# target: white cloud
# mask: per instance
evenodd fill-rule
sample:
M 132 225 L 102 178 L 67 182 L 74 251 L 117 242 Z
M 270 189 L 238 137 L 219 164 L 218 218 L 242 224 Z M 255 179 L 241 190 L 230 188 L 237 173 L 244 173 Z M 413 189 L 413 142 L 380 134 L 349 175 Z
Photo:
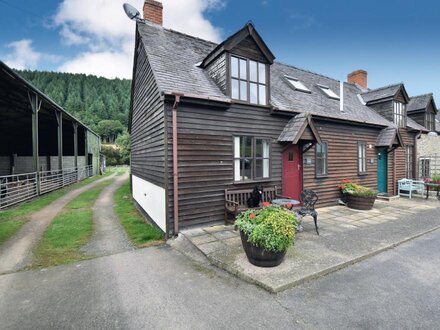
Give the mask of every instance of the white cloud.
M 60 34 L 64 44 L 73 46 L 78 45 L 86 45 L 86 50 L 61 65 L 58 70 L 79 73 L 84 73 L 107 77 L 131 78 L 134 42 L 134 23 L 129 21 L 122 8 L 122 4 L 127 0 L 63 0 L 58 9 L 54 19 L 55 26 L 60 27 Z M 164 14 L 164 27 L 169 28 L 202 38 L 214 41 L 221 41 L 221 30 L 215 27 L 204 17 L 204 13 L 224 8 L 225 0 L 163 0 Z M 144 0 L 128 0 L 135 7 L 142 13 Z
M 40 62 L 40 61 L 45 60 L 51 62 L 58 62 L 60 59 L 60 57 L 36 51 L 32 45 L 33 41 L 29 39 L 24 39 L 12 42 L 6 45 L 7 48 L 11 48 L 12 50 L 5 58 L 6 64 L 14 68 L 19 69 L 35 69 Z

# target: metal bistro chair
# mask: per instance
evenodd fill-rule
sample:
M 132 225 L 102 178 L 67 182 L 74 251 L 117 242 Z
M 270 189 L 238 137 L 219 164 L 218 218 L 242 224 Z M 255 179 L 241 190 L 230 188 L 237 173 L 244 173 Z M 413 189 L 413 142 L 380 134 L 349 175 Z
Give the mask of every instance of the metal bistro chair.
M 315 209 L 315 205 L 318 200 L 318 197 L 316 193 L 312 190 L 303 190 L 300 195 L 300 199 L 302 206 L 299 210 L 295 211 L 302 217 L 308 215 L 312 216 L 314 220 L 315 228 L 318 235 L 319 235 L 318 227 L 317 222 L 318 213 Z

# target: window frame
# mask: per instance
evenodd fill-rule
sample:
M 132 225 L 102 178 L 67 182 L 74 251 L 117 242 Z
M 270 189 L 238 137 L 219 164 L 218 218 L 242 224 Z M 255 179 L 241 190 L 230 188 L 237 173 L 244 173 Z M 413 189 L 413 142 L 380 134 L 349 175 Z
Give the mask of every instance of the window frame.
M 269 73 L 270 68 L 268 64 L 252 59 L 231 53 L 230 53 L 228 57 L 229 58 L 228 63 L 227 73 L 229 94 L 232 100 L 236 102 L 248 104 L 256 106 L 269 107 L 270 82 L 270 78 Z M 256 81 L 250 80 L 250 62 L 255 62 L 257 70 L 256 72 L 257 76 Z M 237 99 L 232 96 L 232 80 L 238 80 L 239 88 L 239 94 Z M 239 63 L 238 72 L 238 77 L 232 77 L 232 64 L 233 58 L 237 58 Z M 240 60 L 246 61 L 246 79 L 240 78 Z M 257 103 L 251 102 L 251 84 L 255 84 L 257 87 Z M 240 99 L 241 94 L 240 92 L 241 88 L 240 86 L 240 82 L 246 82 L 246 100 Z M 264 83 L 261 82 L 259 69 L 260 65 L 264 66 L 265 74 Z M 260 86 L 263 86 L 265 93 L 264 104 L 260 103 Z
M 271 180 L 271 170 L 272 148 L 272 138 L 263 136 L 241 135 L 238 134 L 233 136 L 233 141 L 232 145 L 233 153 L 233 180 L 234 184 L 240 184 L 254 182 L 262 182 Z M 235 156 L 235 138 L 251 138 L 251 157 L 247 157 L 242 156 L 238 157 Z M 248 159 L 250 158 L 252 163 L 251 168 L 251 179 L 242 179 L 241 171 L 242 169 L 240 166 L 240 179 L 236 181 L 235 163 L 238 159 L 240 161 L 243 159 Z M 268 151 L 268 157 L 264 157 L 264 152 L 261 157 L 256 157 L 256 142 L 258 139 L 267 141 L 269 150 Z M 257 160 L 261 160 L 263 165 L 263 177 L 256 177 L 256 166 Z M 268 160 L 267 165 L 268 163 L 268 176 L 264 178 L 264 160 Z M 239 153 L 241 150 L 241 145 L 240 148 Z
M 329 86 L 318 84 L 316 84 L 319 89 L 329 98 L 335 100 L 340 100 L 340 96 L 337 95 Z
M 393 121 L 398 127 L 399 128 L 405 128 L 407 124 L 407 112 L 406 105 L 405 103 L 394 100 L 393 103 Z
M 435 131 L 435 115 L 431 112 L 426 112 L 425 115 L 425 127 L 430 131 Z
M 358 175 L 366 175 L 368 174 L 367 161 L 367 143 L 363 141 L 358 141 L 357 144 L 357 155 L 358 155 L 357 159 Z M 364 157 L 361 157 L 361 150 L 360 148 L 362 145 L 365 149 L 365 153 Z M 364 170 L 361 169 L 361 160 L 363 160 Z
M 325 145 L 325 157 L 323 158 L 318 158 L 318 145 L 320 144 L 315 144 L 315 177 L 317 178 L 321 178 L 328 177 L 329 173 L 328 168 L 328 142 L 323 140 L 321 145 Z M 319 159 L 324 160 L 325 172 L 326 173 L 318 173 L 318 160 L 321 160 Z
M 405 148 L 405 178 L 408 179 L 414 179 L 414 145 L 406 145 Z M 411 152 L 408 151 L 411 150 Z
M 291 76 L 289 76 L 285 75 L 284 77 L 290 87 L 296 91 L 307 93 L 311 94 L 311 90 L 300 80 Z M 299 85 L 298 87 L 294 85 L 294 81 L 295 82 L 299 83 Z
M 431 159 L 429 158 L 420 158 L 420 177 L 425 178 L 430 178 L 431 176 L 431 166 L 430 168 Z

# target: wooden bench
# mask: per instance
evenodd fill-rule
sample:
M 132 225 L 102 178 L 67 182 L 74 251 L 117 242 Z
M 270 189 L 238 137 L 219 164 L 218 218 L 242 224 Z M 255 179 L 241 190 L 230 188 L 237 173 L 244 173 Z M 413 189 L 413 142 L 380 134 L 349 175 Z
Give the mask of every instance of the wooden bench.
M 249 209 L 247 205 L 247 201 L 250 197 L 253 191 L 253 187 L 252 189 L 225 189 L 225 211 L 224 216 L 225 224 L 232 223 L 235 219 L 238 214 Z M 277 186 L 271 186 L 269 187 L 263 187 L 262 202 L 270 202 L 274 199 L 279 198 L 290 198 L 288 197 L 282 196 L 277 193 Z M 233 220 L 229 222 L 229 215 L 233 215 Z M 254 209 L 259 209 L 259 207 Z

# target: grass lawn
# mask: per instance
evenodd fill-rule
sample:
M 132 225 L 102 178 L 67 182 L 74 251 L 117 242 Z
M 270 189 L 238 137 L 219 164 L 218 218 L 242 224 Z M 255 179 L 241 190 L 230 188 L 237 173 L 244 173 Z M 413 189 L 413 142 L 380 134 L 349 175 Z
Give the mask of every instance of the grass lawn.
M 88 242 L 93 233 L 93 212 L 92 208 L 102 189 L 112 183 L 111 179 L 83 193 L 67 204 L 63 210 L 54 220 L 45 232 L 38 246 L 34 251 L 34 259 L 33 266 L 42 267 L 47 267 L 76 261 L 91 258 L 81 253 L 79 249 Z
M 132 242 L 136 247 L 144 247 L 150 245 L 154 242 L 160 241 L 163 239 L 162 234 L 160 231 L 151 225 L 145 222 L 145 220 L 135 207 L 132 200 L 130 190 L 130 184 L 127 182 L 117 190 L 114 196 L 115 207 L 115 211 L 127 233 L 128 236 Z
M 8 209 L 0 211 L 0 244 L 1 244 L 18 231 L 21 227 L 27 221 L 26 217 L 32 213 L 38 211 L 64 195 L 68 192 L 93 182 L 105 176 L 112 174 L 112 172 L 108 172 L 102 176 L 95 176 L 74 184 L 38 197 Z

